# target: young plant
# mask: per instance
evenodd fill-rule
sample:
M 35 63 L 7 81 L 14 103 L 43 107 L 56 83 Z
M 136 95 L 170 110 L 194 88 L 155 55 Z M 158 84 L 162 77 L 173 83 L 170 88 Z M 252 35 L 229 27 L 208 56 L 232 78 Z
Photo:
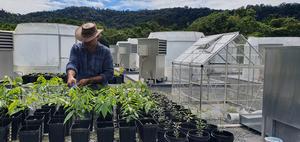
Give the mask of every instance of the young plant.
M 129 89 L 127 93 L 124 93 L 121 97 L 120 95 L 119 101 L 122 106 L 121 105 L 122 115 L 124 119 L 125 117 L 127 123 L 128 122 L 138 119 L 139 115 L 139 114 L 141 103 L 139 100 L 138 94 L 133 89 Z
M 178 122 L 174 122 L 173 126 L 174 124 L 174 132 L 173 133 L 176 138 L 179 138 L 180 134 L 180 130 L 179 132 L 180 128 L 180 124 L 182 123 Z
M 101 89 L 98 93 L 97 91 L 98 96 L 94 98 L 95 108 L 95 110 L 96 114 L 101 115 L 102 115 L 104 119 L 107 115 L 108 114 L 112 114 L 113 107 L 116 105 L 116 98 L 115 93 L 116 95 L 116 90 L 112 87 L 108 87 Z
M 206 127 L 206 123 L 204 123 L 200 118 L 197 122 L 197 126 L 196 124 L 197 127 L 198 133 L 199 131 L 198 135 L 201 136 L 203 135 L 204 128 Z
M 64 123 L 74 116 L 77 119 L 81 119 L 86 117 L 86 114 L 90 113 L 95 105 L 92 102 L 93 97 L 94 99 L 94 94 L 92 90 L 91 89 L 87 87 L 84 87 L 80 88 L 76 87 L 71 89 L 70 88 L 68 95 L 70 98 L 70 102 L 64 107 L 69 108 L 65 111 L 68 113 L 64 121 Z
M 7 112 L 10 116 L 26 108 L 26 103 L 23 102 L 24 98 L 23 94 L 25 90 L 21 87 L 22 81 L 22 79 L 18 78 L 17 78 L 14 80 L 7 76 L 5 76 L 4 79 L 3 84 L 1 84 L 0 89 L 0 99 L 1 99 L 0 103 L 0 107 L 6 109 L 7 109 L 8 112 Z
M 194 116 L 193 114 L 188 114 L 183 117 L 184 119 L 185 120 L 187 121 L 185 122 L 192 122 L 190 121 L 194 119 L 193 115 Z

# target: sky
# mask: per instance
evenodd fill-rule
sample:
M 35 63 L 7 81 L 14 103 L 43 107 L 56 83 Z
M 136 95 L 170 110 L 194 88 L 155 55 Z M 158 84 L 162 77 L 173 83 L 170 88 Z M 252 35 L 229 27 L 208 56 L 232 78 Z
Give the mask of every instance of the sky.
M 62 9 L 66 7 L 75 6 L 85 6 L 99 8 L 105 8 L 117 10 L 129 10 L 152 9 L 169 8 L 176 7 L 182 7 L 186 6 L 196 8 L 202 7 L 206 7 L 214 9 L 235 9 L 243 6 L 250 5 L 261 4 L 274 5 L 278 5 L 282 3 L 300 3 L 300 0 L 0 0 L 0 9 L 13 13 L 27 14 L 27 13 L 39 11 L 47 11 L 51 10 Z

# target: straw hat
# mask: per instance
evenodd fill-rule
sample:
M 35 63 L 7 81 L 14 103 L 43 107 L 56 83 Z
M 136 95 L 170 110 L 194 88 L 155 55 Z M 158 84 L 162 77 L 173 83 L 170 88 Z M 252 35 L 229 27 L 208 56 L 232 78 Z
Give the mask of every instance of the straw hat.
M 76 39 L 83 42 L 88 42 L 96 38 L 103 30 L 104 29 L 99 29 L 98 31 L 95 23 L 86 23 L 80 26 L 80 27 L 76 29 L 75 34 Z

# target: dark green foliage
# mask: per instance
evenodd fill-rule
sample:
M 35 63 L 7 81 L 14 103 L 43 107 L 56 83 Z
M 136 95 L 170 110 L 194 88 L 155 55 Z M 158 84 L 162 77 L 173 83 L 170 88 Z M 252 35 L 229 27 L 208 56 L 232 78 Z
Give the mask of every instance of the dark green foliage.
M 120 11 L 105 9 L 100 9 L 85 7 L 69 7 L 61 10 L 37 12 L 31 13 L 24 15 L 8 13 L 3 10 L 0 10 L 0 30 L 14 30 L 18 23 L 27 22 L 38 22 L 61 23 L 75 25 L 80 25 L 86 22 L 96 22 L 98 27 L 104 28 L 103 37 L 103 42 L 110 44 L 114 44 L 118 41 L 125 40 L 128 38 L 147 37 L 150 32 L 176 30 L 194 30 L 203 32 L 207 35 L 226 32 L 239 31 L 246 36 L 250 35 L 259 36 L 300 36 L 299 28 L 300 10 L 300 4 L 296 3 L 292 3 L 288 4 L 284 3 L 278 6 L 259 5 L 243 7 L 233 10 L 214 10 L 207 8 L 190 8 L 186 7 L 182 8 L 171 8 L 155 10 L 125 11 Z
M 235 31 L 239 31 L 243 34 L 247 36 L 251 35 L 254 36 L 300 36 L 300 21 L 293 17 L 275 18 L 268 18 L 262 21 L 258 21 L 256 18 L 256 14 L 254 9 L 245 9 L 241 8 L 233 12 L 227 11 L 221 12 L 217 12 L 213 13 L 208 16 L 200 18 L 196 20 L 187 28 L 188 30 L 199 31 L 203 32 L 207 35 L 221 33 L 231 32 Z

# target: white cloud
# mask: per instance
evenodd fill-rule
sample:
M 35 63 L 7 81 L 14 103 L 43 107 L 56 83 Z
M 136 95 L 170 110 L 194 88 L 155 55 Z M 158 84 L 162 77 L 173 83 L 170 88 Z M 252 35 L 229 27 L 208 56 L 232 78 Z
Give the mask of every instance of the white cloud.
M 46 0 L 0 0 L 1 6 L 0 4 L 0 9 L 6 10 L 6 11 L 15 13 L 19 13 L 23 14 L 24 13 L 28 13 L 34 11 L 50 10 L 53 8 L 47 3 L 50 1 Z
M 154 9 L 165 8 L 178 7 L 182 7 L 186 6 L 195 8 L 198 7 L 207 7 L 215 9 L 235 9 L 243 6 L 250 5 L 261 4 L 278 5 L 284 2 L 286 3 L 299 2 L 300 2 L 299 0 L 121 0 L 119 4 L 117 5 L 111 6 L 111 8 L 116 9 Z
M 103 8 L 104 7 L 103 0 L 0 0 L 0 9 L 7 10 L 5 11 L 16 13 L 24 14 L 32 12 L 40 11 L 44 11 L 51 10 L 59 9 L 71 6 L 85 6 L 92 7 Z M 110 0 L 106 0 L 104 1 L 108 1 Z
M 121 0 L 117 1 L 113 0 L 0 0 L 0 8 L 10 12 L 17 13 L 25 14 L 30 12 L 59 9 L 71 6 L 84 6 L 102 8 L 110 8 L 118 10 L 122 10 L 127 9 L 131 10 L 146 9 L 158 9 L 163 8 L 182 7 L 186 6 L 195 8 L 196 7 L 207 7 L 215 9 L 234 9 L 238 8 L 242 6 L 260 4 L 264 4 L 277 5 L 281 3 L 286 2 L 284 3 L 300 2 L 300 0 Z

